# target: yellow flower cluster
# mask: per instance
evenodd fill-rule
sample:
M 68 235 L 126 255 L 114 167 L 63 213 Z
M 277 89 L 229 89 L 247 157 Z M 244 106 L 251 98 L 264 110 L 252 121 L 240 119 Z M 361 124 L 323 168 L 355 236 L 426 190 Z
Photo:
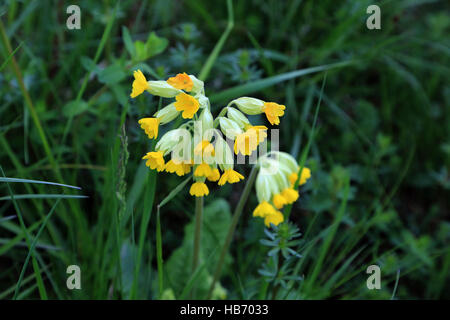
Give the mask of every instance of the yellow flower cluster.
M 300 169 L 295 159 L 287 153 L 281 152 L 271 152 L 261 157 L 258 161 L 259 171 L 256 180 L 256 191 L 259 203 L 253 212 L 253 216 L 263 218 L 265 225 L 269 227 L 272 224 L 277 225 L 284 221 L 284 217 L 280 210 L 285 206 L 293 203 L 299 199 L 299 192 L 294 188 L 298 178 L 298 173 Z M 299 181 L 299 185 L 303 185 L 311 176 L 310 169 L 305 167 L 301 171 L 301 176 Z
M 201 123 L 201 128 L 197 130 L 192 120 L 185 123 L 177 129 L 169 131 L 161 137 L 156 146 L 155 151 L 149 152 L 143 157 L 148 167 L 159 172 L 164 171 L 182 176 L 193 171 L 194 182 L 190 189 L 190 194 L 197 197 L 201 197 L 210 194 L 205 181 L 216 182 L 220 186 L 239 182 L 245 177 L 233 169 L 233 156 L 227 143 L 219 136 L 220 132 L 213 133 L 220 123 L 220 128 L 227 136 L 232 135 L 235 140 L 234 149 L 235 154 L 250 155 L 267 137 L 267 126 L 253 126 L 244 114 L 230 105 L 233 103 L 246 114 L 266 113 L 269 123 L 279 123 L 278 117 L 283 115 L 284 106 L 273 103 L 263 103 L 259 106 L 257 111 L 245 112 L 249 107 L 242 99 L 231 103 L 223 109 L 216 122 L 211 114 L 209 101 L 204 92 L 204 83 L 192 75 L 181 73 L 164 81 L 148 81 L 139 69 L 134 74 L 134 79 L 130 96 L 134 99 L 145 91 L 153 95 L 168 98 L 174 98 L 173 102 L 155 113 L 153 117 L 145 118 L 138 120 L 140 125 L 150 139 L 157 139 L 160 125 L 166 124 L 174 120 L 180 114 L 183 119 L 194 119 Z M 192 145 L 192 136 L 200 133 L 201 141 Z M 172 158 L 166 163 L 164 158 L 168 153 L 172 153 Z M 182 151 L 174 157 L 174 150 Z M 196 115 L 200 109 L 203 109 L 200 116 Z M 215 136 L 214 145 L 210 140 Z M 212 133 L 207 134 L 209 129 Z
M 181 73 L 164 81 L 147 81 L 142 72 L 138 69 L 135 73 L 130 97 L 134 98 L 146 91 L 155 96 L 175 99 L 172 103 L 155 113 L 153 117 L 140 119 L 139 124 L 150 139 L 157 139 L 160 125 L 169 123 L 180 115 L 184 119 L 190 119 L 177 128 L 167 132 L 159 139 L 154 151 L 147 153 L 143 158 L 150 169 L 172 173 L 182 176 L 192 172 L 194 183 L 190 186 L 189 194 L 198 197 L 208 196 L 209 190 L 206 181 L 215 182 L 220 186 L 239 182 L 245 177 L 233 169 L 234 159 L 233 154 L 251 155 L 267 137 L 267 126 L 251 124 L 246 115 L 264 114 L 271 125 L 278 125 L 285 109 L 284 105 L 249 97 L 241 97 L 230 102 L 220 113 L 215 120 L 211 114 L 209 99 L 205 96 L 204 83 L 193 75 Z M 305 184 L 311 175 L 309 168 L 302 168 L 300 180 L 298 177 L 299 165 L 293 157 L 283 152 L 271 152 L 259 158 L 257 165 L 259 170 L 256 180 L 256 192 L 259 203 L 253 212 L 253 216 L 263 218 L 266 226 L 277 225 L 285 220 L 280 210 L 286 205 L 291 204 L 299 198 L 299 193 L 294 188 L 295 183 L 299 180 L 299 185 Z M 218 125 L 226 137 L 234 140 L 234 148 L 230 148 L 217 129 Z M 164 157 L 171 152 L 171 159 L 166 163 Z

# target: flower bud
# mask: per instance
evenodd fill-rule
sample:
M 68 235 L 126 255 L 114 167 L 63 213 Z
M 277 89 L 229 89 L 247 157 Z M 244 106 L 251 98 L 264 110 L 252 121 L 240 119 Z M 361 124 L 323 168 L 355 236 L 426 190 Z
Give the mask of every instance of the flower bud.
M 271 192 L 269 179 L 267 175 L 259 174 L 258 175 L 256 179 L 255 186 L 258 202 L 260 203 L 264 201 L 269 202 L 271 198 Z
M 160 139 L 156 145 L 155 150 L 158 151 L 164 151 L 164 154 L 167 154 L 173 150 L 178 144 L 183 143 L 187 143 L 187 140 L 183 138 L 187 136 L 191 137 L 190 136 L 190 134 L 188 130 L 184 129 L 174 129 L 176 130 L 171 130 L 164 134 Z
M 209 99 L 204 95 L 202 94 L 200 94 L 195 96 L 199 103 L 199 107 L 203 109 L 204 108 L 209 108 L 210 102 L 209 104 Z
M 205 108 L 202 112 L 199 118 L 202 124 L 202 129 L 205 133 L 205 131 L 213 128 L 213 117 L 209 109 L 210 108 Z
M 243 132 L 239 125 L 234 121 L 225 117 L 220 117 L 219 120 L 220 127 L 222 132 L 230 139 L 235 139 L 236 135 L 243 133 Z
M 228 118 L 232 120 L 238 124 L 241 129 L 245 128 L 246 126 L 250 125 L 250 123 L 246 116 L 243 113 L 236 109 L 231 107 L 228 107 L 227 110 L 227 114 Z
M 153 95 L 158 96 L 160 96 L 166 98 L 172 98 L 182 92 L 181 90 L 175 88 L 169 84 L 165 81 L 148 81 L 149 86 L 150 87 L 146 90 Z
M 296 173 L 299 169 L 298 163 L 297 162 L 294 157 L 292 157 L 289 153 L 283 152 L 274 152 L 279 162 L 288 168 L 291 173 L 294 172 Z
M 214 145 L 215 153 L 215 162 L 218 164 L 222 171 L 226 170 L 227 169 L 232 169 L 233 167 L 234 160 L 233 153 L 226 141 L 219 135 L 221 134 L 216 134 L 215 137 L 215 147 Z
M 171 103 L 154 114 L 154 117 L 156 117 L 160 119 L 160 123 L 163 124 L 169 123 L 170 122 L 176 118 L 180 112 L 175 109 L 174 103 Z
M 239 109 L 246 114 L 250 115 L 254 115 L 259 114 L 263 112 L 262 109 L 264 105 L 264 101 L 259 99 L 248 97 L 240 97 L 240 98 L 233 100 L 232 103 L 236 104 Z
M 193 75 L 189 75 L 189 76 L 193 82 L 193 87 L 192 92 L 195 93 L 203 92 L 204 86 L 204 82 L 200 80 Z

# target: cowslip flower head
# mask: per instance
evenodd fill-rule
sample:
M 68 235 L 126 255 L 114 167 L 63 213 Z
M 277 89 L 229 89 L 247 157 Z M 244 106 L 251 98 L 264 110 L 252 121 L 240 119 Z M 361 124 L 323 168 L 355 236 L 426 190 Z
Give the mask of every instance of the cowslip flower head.
M 194 149 L 194 154 L 197 155 L 201 155 L 204 157 L 214 156 L 215 154 L 214 146 L 207 140 L 202 140 L 201 142 L 197 144 L 197 145 Z
M 311 172 L 309 168 L 303 167 L 301 175 L 299 182 L 299 185 L 302 185 L 306 183 L 307 181 L 311 176 Z M 294 172 L 289 176 L 289 180 L 292 185 L 294 185 L 298 178 L 298 174 L 295 172 Z M 297 171 L 298 173 L 298 170 Z
M 295 202 L 299 198 L 299 194 L 298 191 L 292 188 L 287 188 L 283 190 L 281 194 L 284 198 L 285 199 L 287 204 L 291 204 Z
M 186 173 L 186 164 L 185 164 L 181 162 L 175 161 L 172 158 L 171 160 L 167 162 L 165 166 L 165 170 L 170 173 L 175 173 L 179 176 L 184 176 Z M 190 167 L 189 170 L 190 172 Z
M 209 164 L 205 163 L 200 163 L 196 168 L 194 172 L 194 176 L 199 177 L 206 177 L 210 176 L 213 172 Z
M 275 194 L 273 197 L 272 201 L 277 209 L 281 209 L 283 206 L 287 204 L 287 200 L 285 198 L 282 194 Z
M 153 171 L 155 169 L 159 172 L 163 171 L 165 167 L 165 162 L 163 157 L 164 155 L 163 151 L 157 151 L 153 152 L 148 152 L 142 159 L 148 160 L 146 162 L 146 166 L 150 167 Z
M 232 169 L 227 169 L 222 175 L 217 184 L 221 186 L 228 182 L 230 184 L 239 182 L 240 180 L 244 179 L 244 176 L 237 172 Z
M 251 153 L 257 149 L 258 145 L 258 136 L 256 130 L 250 130 L 238 135 L 235 137 L 234 151 L 236 155 L 240 152 L 243 155 L 251 155 Z
M 138 121 L 142 128 L 150 139 L 156 139 L 158 135 L 158 130 L 160 122 L 160 118 L 143 118 Z
M 255 131 L 257 138 L 258 144 L 262 143 L 265 139 L 267 136 L 267 132 L 265 132 L 269 129 L 265 126 L 261 125 L 254 126 L 250 125 L 250 126 L 245 127 L 246 132 L 250 132 Z
M 189 92 L 193 89 L 194 84 L 190 77 L 185 73 L 179 73 L 174 77 L 172 77 L 167 80 L 167 83 L 177 89 L 182 90 Z
M 207 180 L 213 182 L 215 182 L 219 180 L 220 178 L 220 173 L 218 169 L 216 168 L 214 169 L 213 169 L 211 174 L 208 177 L 207 175 Z
M 137 69 L 139 70 L 137 70 L 133 72 L 134 80 L 132 84 L 132 91 L 130 95 L 131 98 L 134 98 L 138 96 L 143 93 L 143 92 L 149 88 L 149 85 L 146 79 L 141 70 Z
M 268 120 L 272 125 L 278 125 L 280 122 L 279 116 L 280 117 L 284 115 L 285 106 L 284 105 L 280 105 L 276 103 L 272 102 L 265 102 L 262 111 L 265 113 Z
M 253 214 L 254 217 L 259 217 L 263 218 L 267 215 L 275 214 L 276 213 L 276 209 L 270 204 L 266 201 L 264 201 L 260 203 L 259 202 L 258 206 L 254 209 Z
M 190 193 L 190 195 L 198 197 L 202 197 L 209 194 L 209 190 L 207 186 L 204 182 L 196 182 L 191 185 L 189 193 Z
M 176 110 L 182 112 L 182 117 L 185 119 L 192 119 L 195 113 L 198 111 L 199 107 L 199 103 L 197 99 L 190 95 L 182 92 L 175 97 L 176 101 L 174 104 Z
M 282 213 L 279 211 L 277 211 L 273 214 L 269 214 L 264 217 L 264 222 L 267 227 L 270 227 L 271 224 L 277 226 L 282 222 L 284 221 L 284 217 Z

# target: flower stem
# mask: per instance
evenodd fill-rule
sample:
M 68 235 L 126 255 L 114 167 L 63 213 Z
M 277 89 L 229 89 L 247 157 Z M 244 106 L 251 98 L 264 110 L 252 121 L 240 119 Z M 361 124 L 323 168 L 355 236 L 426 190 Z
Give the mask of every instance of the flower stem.
M 256 177 L 257 170 L 257 166 L 255 164 L 251 171 L 241 196 L 234 213 L 232 219 L 230 226 L 228 230 L 227 236 L 222 248 L 220 256 L 213 278 L 208 294 L 207 299 L 210 299 L 214 288 L 217 281 L 221 273 L 222 267 L 224 263 L 225 257 L 234 234 L 236 227 L 245 204 L 247 200 Z
M 194 244 L 193 261 L 192 268 L 192 272 L 194 273 L 198 267 L 200 254 L 200 246 L 202 227 L 203 205 L 203 197 L 196 197 L 195 200 L 195 223 Z

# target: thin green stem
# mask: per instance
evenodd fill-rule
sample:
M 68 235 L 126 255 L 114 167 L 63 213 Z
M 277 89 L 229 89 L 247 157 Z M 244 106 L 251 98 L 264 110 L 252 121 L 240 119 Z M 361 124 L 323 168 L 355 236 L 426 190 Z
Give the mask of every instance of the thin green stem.
M 235 231 L 238 222 L 243 210 L 244 206 L 247 201 L 249 195 L 254 183 L 256 177 L 257 169 L 256 164 L 252 169 L 248 178 L 245 186 L 232 218 L 230 226 L 228 230 L 227 236 L 222 248 L 219 260 L 214 273 L 213 278 L 208 294 L 207 299 L 210 299 L 216 283 L 220 276 L 227 252 Z
M 198 267 L 200 258 L 201 242 L 202 225 L 203 215 L 203 203 L 204 197 L 195 197 L 195 221 L 194 242 L 193 247 L 194 249 L 193 254 L 192 273 L 194 274 Z M 195 295 L 195 286 L 193 286 L 191 293 L 191 300 Z
M 163 268 L 162 247 L 162 237 L 161 233 L 160 212 L 160 207 L 158 204 L 157 208 L 157 212 L 156 233 L 156 239 L 157 259 L 158 279 L 159 299 L 161 299 L 163 292 Z
M 230 33 L 234 26 L 234 20 L 232 0 L 227 0 L 228 20 L 227 27 L 209 56 L 206 62 L 203 66 L 199 74 L 199 79 L 205 81 L 209 74 L 211 69 L 215 62 L 222 48 Z
M 196 197 L 195 200 L 195 226 L 194 243 L 193 262 L 192 269 L 194 273 L 197 268 L 199 263 L 200 251 L 200 245 L 202 228 L 203 210 L 203 197 Z

